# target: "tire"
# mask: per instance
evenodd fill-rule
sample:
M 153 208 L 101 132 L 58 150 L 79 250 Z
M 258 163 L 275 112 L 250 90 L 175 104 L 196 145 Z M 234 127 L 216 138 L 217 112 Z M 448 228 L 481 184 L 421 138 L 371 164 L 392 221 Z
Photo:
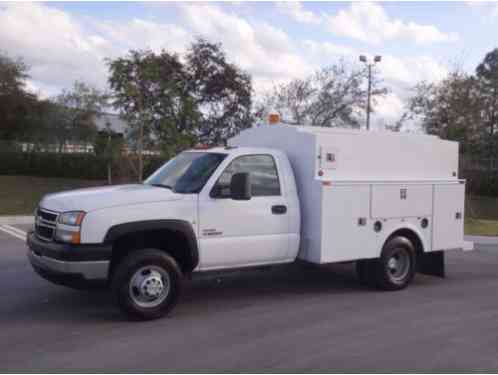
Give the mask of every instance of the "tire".
M 137 320 L 147 320 L 156 319 L 164 316 L 173 309 L 177 302 L 181 291 L 182 281 L 182 273 L 177 263 L 171 256 L 164 252 L 156 249 L 145 249 L 134 251 L 121 260 L 114 271 L 111 283 L 112 292 L 121 311 L 131 318 Z
M 400 290 L 408 286 L 413 279 L 416 271 L 416 254 L 413 245 L 409 239 L 400 236 L 390 239 L 384 246 L 380 258 L 375 260 L 372 266 L 374 274 L 375 282 L 376 286 L 380 289 L 388 291 Z

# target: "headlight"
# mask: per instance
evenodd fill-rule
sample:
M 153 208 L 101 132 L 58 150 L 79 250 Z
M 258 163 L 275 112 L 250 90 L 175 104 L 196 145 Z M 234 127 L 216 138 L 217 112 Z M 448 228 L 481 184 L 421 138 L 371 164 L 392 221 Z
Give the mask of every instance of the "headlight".
M 81 224 L 86 213 L 82 211 L 72 211 L 60 214 L 58 220 L 55 233 L 55 239 L 59 241 L 64 242 L 76 244 L 80 244 L 80 234 Z
M 58 223 L 66 225 L 74 226 L 78 226 L 82 224 L 81 223 L 85 215 L 85 212 L 81 211 L 70 211 L 72 212 L 67 212 L 63 213 L 59 216 Z

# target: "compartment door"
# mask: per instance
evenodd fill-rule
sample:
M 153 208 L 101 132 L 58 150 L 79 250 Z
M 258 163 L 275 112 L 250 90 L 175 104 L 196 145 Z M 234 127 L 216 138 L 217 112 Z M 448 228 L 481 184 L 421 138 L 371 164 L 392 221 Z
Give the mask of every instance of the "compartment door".
M 434 201 L 433 224 L 433 250 L 443 250 L 454 249 L 463 247 L 464 222 L 464 210 L 465 188 L 465 184 L 448 184 L 444 185 L 434 185 Z
M 372 218 L 393 218 L 422 217 L 432 215 L 432 200 L 433 190 L 432 185 L 404 184 L 390 184 L 386 185 L 372 185 Z

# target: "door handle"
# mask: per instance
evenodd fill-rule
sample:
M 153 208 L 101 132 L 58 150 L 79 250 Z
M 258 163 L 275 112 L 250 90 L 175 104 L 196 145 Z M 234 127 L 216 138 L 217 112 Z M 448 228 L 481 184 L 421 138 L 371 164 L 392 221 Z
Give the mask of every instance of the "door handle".
M 287 211 L 287 207 L 284 205 L 275 205 L 271 207 L 272 213 L 273 214 L 285 214 Z

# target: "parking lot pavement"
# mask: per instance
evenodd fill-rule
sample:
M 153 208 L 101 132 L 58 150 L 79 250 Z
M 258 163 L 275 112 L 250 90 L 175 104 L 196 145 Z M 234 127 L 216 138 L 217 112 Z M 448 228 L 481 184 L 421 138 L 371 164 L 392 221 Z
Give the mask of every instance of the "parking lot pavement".
M 222 278 L 207 278 L 187 282 L 182 300 L 170 316 L 162 320 L 138 323 L 126 321 L 113 306 L 107 292 L 79 292 L 50 284 L 33 273 L 25 257 L 25 245 L 21 240 L 0 231 L 0 286 L 0 372 L 17 371 L 204 371 L 435 371 L 496 371 L 498 367 L 498 297 L 498 248 L 489 246 L 467 253 L 459 252 L 447 253 L 447 279 L 419 276 L 408 289 L 398 292 L 378 292 L 361 287 L 357 282 L 351 265 L 340 265 L 318 269 L 298 266 L 287 266 L 264 272 L 252 271 Z

